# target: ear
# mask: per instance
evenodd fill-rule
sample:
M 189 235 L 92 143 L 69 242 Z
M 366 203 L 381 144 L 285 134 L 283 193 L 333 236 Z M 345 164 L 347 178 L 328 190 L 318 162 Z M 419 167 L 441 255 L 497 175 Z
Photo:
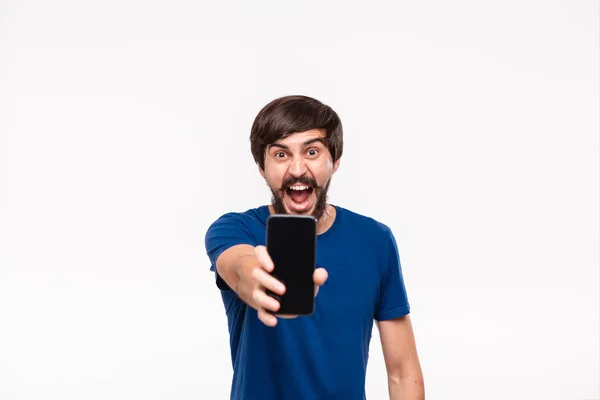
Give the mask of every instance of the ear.
M 334 174 L 338 169 L 340 164 L 340 159 L 338 158 L 334 163 L 333 168 L 333 170 Z
M 263 169 L 262 169 L 258 163 L 256 164 L 257 166 L 260 174 L 264 179 L 265 177 L 265 173 Z

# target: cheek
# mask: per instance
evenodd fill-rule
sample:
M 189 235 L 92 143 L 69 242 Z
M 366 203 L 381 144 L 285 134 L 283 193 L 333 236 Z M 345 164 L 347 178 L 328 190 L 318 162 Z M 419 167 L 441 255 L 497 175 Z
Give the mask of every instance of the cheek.
M 330 160 L 320 163 L 320 165 L 316 166 L 313 170 L 314 177 L 320 185 L 323 184 L 330 179 L 333 174 L 333 165 Z
M 270 186 L 274 186 L 276 180 L 272 173 L 266 173 L 265 176 L 265 178 L 267 182 Z
M 276 168 L 270 167 L 265 170 L 265 174 L 264 176 L 270 186 L 276 186 L 280 185 L 283 179 L 282 173 Z

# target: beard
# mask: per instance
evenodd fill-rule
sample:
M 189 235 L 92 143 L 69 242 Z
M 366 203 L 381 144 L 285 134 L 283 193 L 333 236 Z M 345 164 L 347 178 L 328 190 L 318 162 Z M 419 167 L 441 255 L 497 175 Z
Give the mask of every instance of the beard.
M 330 178 L 325 185 L 321 187 L 319 187 L 314 179 L 305 176 L 298 178 L 289 178 L 284 181 L 280 189 L 275 190 L 267 183 L 272 193 L 272 203 L 275 213 L 280 214 L 289 214 L 285 208 L 283 198 L 287 188 L 295 184 L 301 184 L 306 185 L 312 188 L 316 196 L 316 201 L 313 212 L 310 214 L 318 220 L 323 216 L 327 208 L 327 195 L 331 180 Z

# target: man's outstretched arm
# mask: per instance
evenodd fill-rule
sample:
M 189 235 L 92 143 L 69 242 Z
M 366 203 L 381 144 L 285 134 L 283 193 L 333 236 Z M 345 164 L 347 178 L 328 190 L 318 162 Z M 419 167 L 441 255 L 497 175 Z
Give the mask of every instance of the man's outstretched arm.
M 264 246 L 253 247 L 245 244 L 233 246 L 223 252 L 216 261 L 216 269 L 218 273 L 225 282 L 238 296 L 244 302 L 257 310 L 259 319 L 266 325 L 272 327 L 277 324 L 277 318 L 273 314 L 279 310 L 280 304 L 277 300 L 266 294 L 266 288 L 279 295 L 283 295 L 285 291 L 285 286 L 270 274 L 274 267 L 273 263 Z M 327 279 L 327 272 L 322 268 L 317 268 L 314 273 L 313 278 L 315 285 L 315 297 L 318 291 L 318 287 L 324 284 Z M 288 318 L 296 316 L 280 316 Z

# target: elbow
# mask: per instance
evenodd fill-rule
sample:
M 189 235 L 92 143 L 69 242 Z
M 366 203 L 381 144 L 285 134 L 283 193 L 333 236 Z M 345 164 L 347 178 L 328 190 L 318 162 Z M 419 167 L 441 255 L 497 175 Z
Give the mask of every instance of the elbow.
M 421 369 L 418 364 L 410 368 L 402 367 L 389 368 L 388 373 L 388 382 L 391 384 L 403 385 L 407 383 L 418 385 L 423 385 L 423 377 Z

